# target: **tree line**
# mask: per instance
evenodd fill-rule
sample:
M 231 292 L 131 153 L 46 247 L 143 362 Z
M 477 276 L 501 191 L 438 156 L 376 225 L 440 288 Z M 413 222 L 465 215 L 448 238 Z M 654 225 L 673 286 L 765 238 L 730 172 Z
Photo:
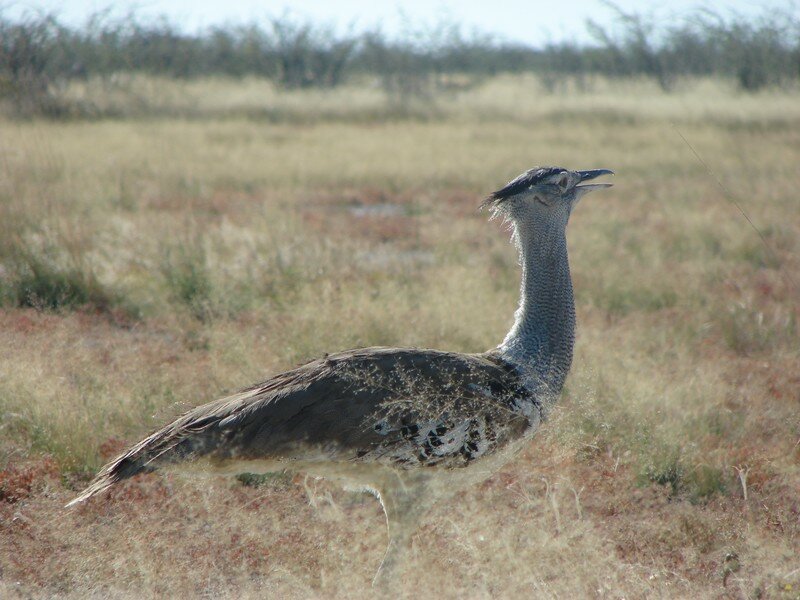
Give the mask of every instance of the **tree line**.
M 800 78 L 800 18 L 790 11 L 765 11 L 758 17 L 724 17 L 710 11 L 700 11 L 668 24 L 637 13 L 629 13 L 609 3 L 614 19 L 609 27 L 588 20 L 587 26 L 594 42 L 581 45 L 572 42 L 550 43 L 540 47 L 505 41 L 479 33 L 466 33 L 459 24 L 445 23 L 392 37 L 379 30 L 363 32 L 338 32 L 331 27 L 284 16 L 240 26 L 212 27 L 198 33 L 186 33 L 167 20 L 143 21 L 132 15 L 123 19 L 97 14 L 80 27 L 69 27 L 53 15 L 33 14 L 13 20 L 0 12 L 0 98 L 12 104 L 18 114 L 59 114 L 58 90 L 71 81 L 131 72 L 178 78 L 218 76 L 267 78 L 282 88 L 333 88 L 362 75 L 376 78 L 390 96 L 402 100 L 412 96 L 426 96 L 444 88 L 469 86 L 498 73 L 535 73 L 553 90 L 565 76 L 650 77 L 668 92 L 685 77 L 718 76 L 733 79 L 741 90 L 751 92 L 772 86 L 795 86 Z

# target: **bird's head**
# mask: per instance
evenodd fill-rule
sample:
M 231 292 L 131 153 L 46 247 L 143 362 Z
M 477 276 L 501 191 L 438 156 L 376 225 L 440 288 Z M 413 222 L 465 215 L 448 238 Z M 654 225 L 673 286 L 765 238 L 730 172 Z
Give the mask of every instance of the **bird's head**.
M 559 167 L 535 167 L 523 173 L 489 196 L 481 206 L 488 208 L 512 222 L 516 228 L 565 227 L 572 209 L 584 195 L 594 190 L 610 187 L 610 183 L 585 183 L 603 175 L 613 174 L 612 170 L 602 169 L 582 171 L 573 171 Z

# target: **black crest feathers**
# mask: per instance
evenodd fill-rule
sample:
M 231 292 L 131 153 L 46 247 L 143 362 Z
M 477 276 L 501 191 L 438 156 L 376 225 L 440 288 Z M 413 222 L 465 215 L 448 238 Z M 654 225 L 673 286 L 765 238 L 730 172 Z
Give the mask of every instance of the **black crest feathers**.
M 558 167 L 535 167 L 517 176 L 503 187 L 489 195 L 484 201 L 480 207 L 490 206 L 520 193 L 531 186 L 539 183 L 546 178 L 565 170 Z

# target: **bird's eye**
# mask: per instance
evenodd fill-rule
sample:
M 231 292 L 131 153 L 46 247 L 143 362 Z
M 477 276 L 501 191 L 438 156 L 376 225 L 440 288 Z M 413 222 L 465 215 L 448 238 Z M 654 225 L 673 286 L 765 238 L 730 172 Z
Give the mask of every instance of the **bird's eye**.
M 566 188 L 568 184 L 568 178 L 565 173 L 560 179 L 559 178 L 558 185 L 562 188 Z

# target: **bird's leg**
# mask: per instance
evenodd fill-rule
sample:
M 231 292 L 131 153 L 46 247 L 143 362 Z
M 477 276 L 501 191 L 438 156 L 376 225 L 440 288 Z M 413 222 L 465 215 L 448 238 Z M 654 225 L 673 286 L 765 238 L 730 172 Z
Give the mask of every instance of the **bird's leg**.
M 409 482 L 404 480 L 397 485 L 382 489 L 379 497 L 385 513 L 389 538 L 385 554 L 373 580 L 373 586 L 388 591 L 396 578 L 403 553 L 410 549 L 412 536 L 418 527 L 419 519 L 428 507 L 429 489 L 423 480 Z
M 398 568 L 403 551 L 410 547 L 411 531 L 402 531 L 391 533 L 393 527 L 389 526 L 390 534 L 386 550 L 372 582 L 373 587 L 389 592 L 394 588 L 394 584 L 397 580 Z

